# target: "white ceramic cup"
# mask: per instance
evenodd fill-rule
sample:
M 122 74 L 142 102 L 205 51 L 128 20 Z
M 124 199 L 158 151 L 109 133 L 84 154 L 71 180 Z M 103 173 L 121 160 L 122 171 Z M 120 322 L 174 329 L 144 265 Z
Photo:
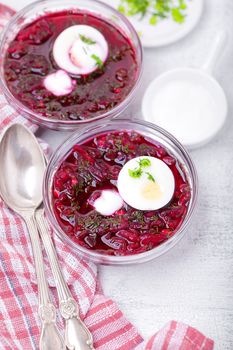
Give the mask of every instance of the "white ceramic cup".
M 182 68 L 174 69 L 164 73 L 151 82 L 145 93 L 142 104 L 142 112 L 144 119 L 164 128 L 178 138 L 178 140 L 190 149 L 199 147 L 210 141 L 221 129 L 226 119 L 228 109 L 226 96 L 223 89 L 213 76 L 213 71 L 217 61 L 226 44 L 227 35 L 225 31 L 221 31 L 217 36 L 209 56 L 207 60 L 201 69 L 195 68 Z M 184 82 L 188 84 L 192 84 L 195 89 L 201 86 L 206 90 L 211 97 L 214 104 L 214 112 L 210 120 L 203 120 L 198 131 L 197 128 L 192 127 L 192 113 L 187 113 L 187 120 L 185 121 L 185 125 L 180 125 L 179 114 L 177 110 L 171 117 L 176 118 L 177 122 L 176 128 L 174 128 L 174 124 L 168 124 L 170 119 L 156 120 L 156 98 L 163 88 L 176 81 Z M 198 100 L 190 102 L 190 112 L 193 107 L 198 105 Z

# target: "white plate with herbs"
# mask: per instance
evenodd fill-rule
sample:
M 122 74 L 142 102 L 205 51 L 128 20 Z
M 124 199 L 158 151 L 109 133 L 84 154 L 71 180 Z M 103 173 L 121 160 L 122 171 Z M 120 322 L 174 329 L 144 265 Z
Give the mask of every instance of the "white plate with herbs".
M 155 47 L 162 46 L 173 43 L 187 35 L 197 24 L 201 16 L 203 9 L 203 0 L 111 0 L 111 3 L 107 0 L 105 2 L 116 8 L 122 13 L 127 16 L 136 29 L 140 37 L 144 47 Z

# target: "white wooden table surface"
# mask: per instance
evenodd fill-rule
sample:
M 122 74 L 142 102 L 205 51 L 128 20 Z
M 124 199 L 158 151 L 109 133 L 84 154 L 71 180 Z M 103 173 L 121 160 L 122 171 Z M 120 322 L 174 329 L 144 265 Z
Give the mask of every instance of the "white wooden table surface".
M 209 50 L 211 43 L 219 29 L 226 28 L 229 33 L 229 40 L 225 50 L 216 68 L 216 76 L 226 91 L 229 104 L 229 117 L 226 125 L 220 135 L 208 145 L 191 153 L 196 165 L 199 175 L 200 194 L 197 213 L 187 235 L 178 245 L 165 255 L 152 262 L 138 266 L 126 267 L 100 267 L 100 274 L 105 293 L 110 296 L 116 301 L 127 316 L 138 328 L 143 336 L 147 337 L 156 331 L 172 318 L 188 323 L 204 332 L 208 336 L 213 338 L 216 343 L 215 350 L 233 350 L 233 173 L 233 25 L 233 0 L 205 0 L 205 9 L 201 20 L 197 28 L 188 36 L 178 43 L 159 49 L 149 49 L 145 51 L 145 67 L 142 87 L 134 104 L 128 113 L 140 117 L 141 96 L 149 82 L 160 73 L 178 66 L 201 66 L 204 62 Z M 45 130 L 40 130 L 38 134 L 55 147 L 62 142 L 66 134 Z M 31 0 L 2 0 L 0 1 L 18 9 L 31 2 Z

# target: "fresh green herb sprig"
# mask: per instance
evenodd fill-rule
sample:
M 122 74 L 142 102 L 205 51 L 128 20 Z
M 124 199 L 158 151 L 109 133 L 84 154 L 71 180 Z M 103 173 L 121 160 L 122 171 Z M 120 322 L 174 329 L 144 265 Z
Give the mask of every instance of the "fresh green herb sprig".
M 81 40 L 85 43 L 89 45 L 93 45 L 96 44 L 96 41 L 95 41 L 88 37 L 84 35 L 80 34 L 79 36 Z
M 188 0 L 121 0 L 120 4 L 118 8 L 119 11 L 127 16 L 141 15 L 142 19 L 148 13 L 150 17 L 149 22 L 152 25 L 156 25 L 160 21 L 165 19 L 170 18 L 177 23 L 182 24 L 185 20 L 187 13 L 187 6 Z
M 128 169 L 128 171 L 129 175 L 133 178 L 140 178 L 142 174 L 143 173 L 141 168 L 137 168 L 135 169 Z
M 103 68 L 103 62 L 100 58 L 100 57 L 94 54 L 92 54 L 91 57 L 92 58 L 96 61 L 96 65 L 100 68 Z
M 153 182 L 155 182 L 155 180 L 152 174 L 148 172 L 146 172 L 147 175 L 149 180 Z
M 155 182 L 155 180 L 152 174 L 148 172 L 144 172 L 144 170 L 144 168 L 151 166 L 151 161 L 147 158 L 141 158 L 138 162 L 138 167 L 134 169 L 128 169 L 128 171 L 129 175 L 133 178 L 140 178 L 142 175 L 144 173 L 146 174 L 149 180 Z
M 139 164 L 140 168 L 143 168 L 151 166 L 151 161 L 147 158 L 143 158 L 139 160 Z

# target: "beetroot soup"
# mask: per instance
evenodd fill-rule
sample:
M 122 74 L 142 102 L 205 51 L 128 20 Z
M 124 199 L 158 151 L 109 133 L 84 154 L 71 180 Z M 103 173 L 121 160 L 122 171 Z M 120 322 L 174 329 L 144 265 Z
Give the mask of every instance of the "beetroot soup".
M 10 44 L 4 60 L 4 70 L 6 83 L 9 89 L 16 99 L 33 111 L 44 117 L 57 120 L 83 120 L 92 118 L 107 112 L 122 102 L 127 96 L 134 86 L 138 70 L 135 51 L 129 39 L 116 27 L 102 18 L 86 12 L 70 10 L 44 15 L 20 30 L 16 37 Z
M 53 207 L 57 221 L 62 229 L 70 238 L 83 247 L 108 255 L 127 255 L 136 254 L 153 249 L 173 236 L 183 222 L 187 212 L 191 196 L 191 191 L 189 183 L 181 165 L 161 144 L 154 142 L 135 132 L 122 131 L 99 135 L 82 144 L 75 145 L 59 167 L 54 176 L 52 189 Z M 150 169 L 151 160 L 155 160 L 155 164 L 160 163 L 171 173 L 174 180 L 174 191 L 170 200 L 166 205 L 156 210 L 141 210 L 135 209 L 136 203 L 133 207 L 126 203 L 119 194 L 118 186 L 119 175 L 123 168 L 134 159 L 139 159 L 138 165 L 128 170 L 126 174 L 133 183 L 141 187 L 140 182 L 144 179 L 153 191 L 153 187 L 158 192 L 158 182 L 156 175 L 159 169 L 157 165 L 153 174 Z M 144 191 L 144 199 L 151 199 L 150 193 Z M 100 198 L 103 203 L 102 207 L 96 205 Z M 129 190 L 126 185 L 125 190 Z M 104 203 L 108 203 L 107 207 Z

